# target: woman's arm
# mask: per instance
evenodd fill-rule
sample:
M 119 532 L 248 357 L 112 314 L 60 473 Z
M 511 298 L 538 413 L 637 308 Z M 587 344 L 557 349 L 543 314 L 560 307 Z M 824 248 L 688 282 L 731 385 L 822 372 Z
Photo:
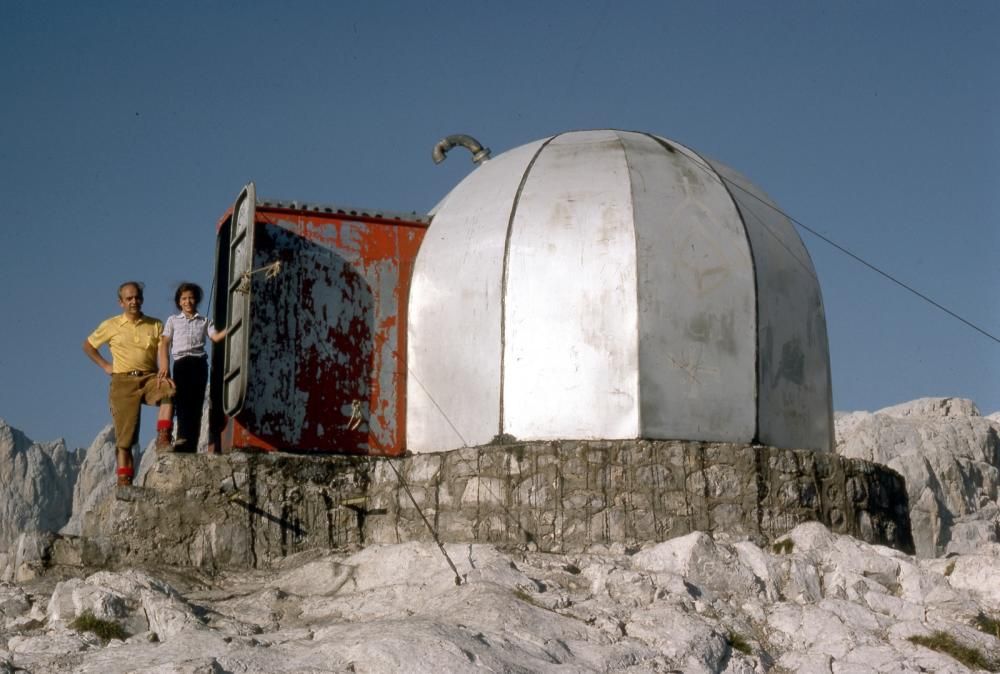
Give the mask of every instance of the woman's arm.
M 222 341 L 225 337 L 228 332 L 228 328 L 226 328 L 221 330 L 209 333 L 209 337 L 213 343 L 218 343 Z

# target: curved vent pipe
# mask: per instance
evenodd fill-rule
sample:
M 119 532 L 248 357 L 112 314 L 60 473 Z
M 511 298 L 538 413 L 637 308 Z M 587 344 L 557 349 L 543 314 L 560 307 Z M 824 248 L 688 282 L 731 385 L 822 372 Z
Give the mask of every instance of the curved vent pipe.
M 444 161 L 449 150 L 457 146 L 462 146 L 469 150 L 472 154 L 472 161 L 478 165 L 489 158 L 491 153 L 490 148 L 485 148 L 475 139 L 468 135 L 462 134 L 454 134 L 446 137 L 435 145 L 432 152 L 432 157 L 435 163 L 438 164 Z

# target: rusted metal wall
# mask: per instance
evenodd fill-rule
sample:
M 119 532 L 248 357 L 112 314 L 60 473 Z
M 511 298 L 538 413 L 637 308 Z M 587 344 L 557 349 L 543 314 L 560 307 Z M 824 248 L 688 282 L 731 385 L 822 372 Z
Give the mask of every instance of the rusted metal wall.
M 413 261 L 426 229 L 426 224 L 258 205 L 254 236 L 253 269 L 280 261 L 282 271 L 272 278 L 256 273 L 251 278 L 244 402 L 232 425 L 232 446 L 242 448 L 396 455 L 404 451 L 406 374 L 402 364 L 406 334 L 405 310 Z

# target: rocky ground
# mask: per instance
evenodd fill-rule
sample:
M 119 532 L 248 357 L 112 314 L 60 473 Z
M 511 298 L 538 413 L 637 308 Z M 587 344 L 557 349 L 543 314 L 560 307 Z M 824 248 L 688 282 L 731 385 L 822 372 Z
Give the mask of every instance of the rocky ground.
M 800 525 L 770 551 L 746 542 L 723 543 L 700 532 L 634 551 L 607 550 L 572 556 L 501 551 L 489 546 L 446 546 L 462 578 L 459 585 L 441 551 L 431 543 L 370 547 L 351 554 L 312 553 L 289 558 L 277 569 L 207 577 L 168 570 L 102 571 L 85 578 L 0 586 L 0 671 L 65 672 L 468 672 L 971 672 L 955 655 L 980 668 L 1000 667 L 1000 545 L 985 545 L 978 553 L 925 561 L 832 534 L 820 524 Z M 122 638 L 106 640 L 69 627 L 85 611 L 123 628 Z M 920 637 L 943 639 L 945 652 L 914 643 Z
M 838 452 L 885 463 L 905 475 L 918 553 L 915 557 L 834 534 L 815 522 L 800 525 L 770 548 L 698 532 L 638 549 L 590 549 L 586 554 L 558 555 L 477 545 L 449 545 L 444 548 L 458 570 L 460 584 L 440 548 L 426 543 L 374 546 L 350 552 L 308 552 L 286 558 L 275 569 L 207 574 L 187 569 L 151 567 L 76 575 L 66 569 L 15 579 L 16 559 L 29 539 L 18 530 L 59 526 L 71 534 L 78 521 L 58 512 L 60 498 L 40 508 L 38 496 L 50 481 L 62 483 L 62 504 L 69 499 L 66 479 L 75 480 L 74 513 L 107 494 L 106 437 L 98 437 L 82 464 L 57 443 L 36 445 L 0 422 L 0 507 L 7 516 L 0 552 L 0 672 L 459 672 L 472 671 L 519 672 L 933 672 L 1000 671 L 1000 552 L 997 493 L 1000 482 L 1000 416 L 981 417 L 972 402 L 953 399 L 926 399 L 872 413 L 838 415 Z M 90 630 L 81 629 L 80 616 L 94 616 Z

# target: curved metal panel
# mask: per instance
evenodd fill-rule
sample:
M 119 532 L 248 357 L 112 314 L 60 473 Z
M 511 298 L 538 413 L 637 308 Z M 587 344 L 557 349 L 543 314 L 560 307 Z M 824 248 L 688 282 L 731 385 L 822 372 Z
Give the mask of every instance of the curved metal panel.
M 582 438 L 635 438 L 638 434 L 637 324 L 635 254 L 628 172 L 619 139 L 613 131 L 593 131 L 559 135 L 543 149 L 521 193 L 511 234 L 507 291 L 505 299 L 506 327 L 504 366 L 504 432 L 521 439 Z
M 418 256 L 409 304 L 408 449 L 428 452 L 490 442 L 500 432 L 522 439 L 648 437 L 740 442 L 758 440 L 780 447 L 830 448 L 832 423 L 828 352 L 822 304 L 812 265 L 795 231 L 742 176 L 671 141 L 644 134 L 606 130 L 563 134 L 509 151 L 480 167 L 444 198 Z
M 485 163 L 460 183 L 448 196 L 432 222 L 415 263 L 408 310 L 407 447 L 412 452 L 427 452 L 488 443 L 498 433 L 500 401 L 500 340 L 502 263 L 509 216 L 521 176 L 543 140 L 513 150 Z
M 759 324 L 758 341 L 759 355 L 758 438 L 761 443 L 776 446 L 831 451 L 833 446 L 833 416 L 828 341 L 820 287 L 809 254 L 791 223 L 758 188 L 737 172 L 718 162 L 709 160 L 713 168 L 724 178 L 744 220 L 754 254 L 757 270 Z
M 622 133 L 633 194 L 638 276 L 639 382 L 641 401 L 641 437 L 662 439 L 693 438 L 710 441 L 749 442 L 755 437 L 756 335 L 753 265 L 742 222 L 718 176 L 668 142 L 659 142 L 644 134 Z
M 234 416 L 241 411 L 246 397 L 247 385 L 247 362 L 249 346 L 250 292 L 251 279 L 250 272 L 252 268 L 256 205 L 255 185 L 251 181 L 241 191 L 234 203 L 232 214 L 232 223 L 228 254 L 229 258 L 227 286 L 228 299 L 226 324 L 228 331 L 225 339 L 223 389 L 223 409 L 227 415 Z

